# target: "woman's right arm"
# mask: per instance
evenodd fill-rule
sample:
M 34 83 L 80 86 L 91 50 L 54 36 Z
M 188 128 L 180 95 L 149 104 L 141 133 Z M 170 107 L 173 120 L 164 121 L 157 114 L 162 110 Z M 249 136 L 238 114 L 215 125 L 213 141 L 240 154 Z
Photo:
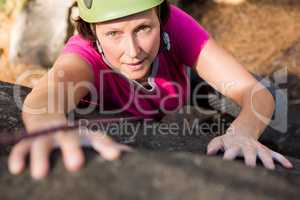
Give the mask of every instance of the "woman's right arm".
M 64 54 L 59 57 L 50 71 L 46 75 L 41 78 L 37 84 L 25 99 L 22 110 L 22 118 L 26 129 L 29 133 L 35 131 L 67 123 L 66 113 L 74 109 L 81 99 L 89 92 L 88 88 L 82 87 L 70 87 L 75 89 L 71 89 L 67 86 L 79 84 L 84 81 L 93 85 L 93 74 L 90 66 L 76 54 Z M 80 143 L 81 137 L 74 131 L 60 131 L 54 134 L 20 142 L 14 146 L 10 154 L 8 163 L 10 172 L 14 174 L 19 174 L 25 169 L 25 157 L 30 153 L 30 171 L 33 178 L 39 179 L 44 177 L 48 174 L 49 168 L 49 155 L 55 146 L 59 146 L 62 151 L 64 163 L 66 167 L 69 171 L 78 171 L 84 163 L 84 158 Z M 112 160 L 118 157 L 122 150 L 131 150 L 126 146 L 116 143 L 107 136 L 100 134 L 94 134 L 86 135 L 94 148 L 97 151 L 106 159 Z M 67 94 L 72 92 L 72 95 Z
M 75 54 L 64 54 L 59 57 L 50 71 L 41 78 L 31 92 L 26 96 L 22 110 L 22 116 L 26 129 L 30 132 L 40 128 L 41 125 L 36 122 L 44 122 L 49 120 L 53 123 L 61 123 L 66 120 L 65 113 L 66 113 L 75 108 L 81 98 L 85 96 L 88 92 L 88 88 L 82 87 L 78 88 L 74 91 L 69 90 L 68 86 L 78 84 L 84 81 L 93 84 L 93 75 L 90 66 L 77 55 Z M 74 92 L 74 95 L 67 95 L 72 92 Z M 41 126 L 49 126 L 44 124 Z M 73 96 L 73 99 L 69 98 Z

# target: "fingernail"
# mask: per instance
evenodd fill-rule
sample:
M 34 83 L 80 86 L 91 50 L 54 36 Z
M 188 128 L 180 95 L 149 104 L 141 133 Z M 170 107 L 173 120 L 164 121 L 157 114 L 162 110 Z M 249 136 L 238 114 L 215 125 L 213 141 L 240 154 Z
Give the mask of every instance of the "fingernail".
M 41 180 L 45 175 L 39 170 L 35 170 L 34 172 L 33 170 L 32 177 L 33 179 L 37 180 Z
M 107 149 L 106 153 L 108 154 L 106 154 L 108 159 L 110 160 L 114 160 L 118 158 L 120 154 L 120 151 L 117 150 L 112 148 L 108 148 L 110 149 Z
M 134 152 L 134 149 L 128 146 L 121 145 L 123 146 L 119 146 L 118 149 L 122 151 L 133 152 Z
M 47 168 L 40 163 L 38 164 L 32 165 L 31 168 L 31 174 L 32 178 L 36 180 L 40 180 L 46 176 L 47 174 Z
M 245 164 L 249 167 L 252 168 L 256 168 L 256 164 Z
M 286 163 L 288 168 L 293 168 L 293 167 L 292 163 L 288 162 Z
M 70 155 L 69 157 L 68 155 L 67 161 L 69 170 L 74 171 L 75 171 L 79 170 L 82 164 L 82 162 L 80 158 L 81 157 L 79 157 L 75 155 Z
M 269 166 L 270 171 L 271 170 L 275 170 L 275 166 Z
M 207 154 L 210 154 L 212 150 L 210 147 L 208 150 L 207 148 Z
M 20 173 L 20 172 L 22 168 L 22 164 L 21 163 L 13 162 L 9 165 L 9 169 L 11 173 L 15 175 Z

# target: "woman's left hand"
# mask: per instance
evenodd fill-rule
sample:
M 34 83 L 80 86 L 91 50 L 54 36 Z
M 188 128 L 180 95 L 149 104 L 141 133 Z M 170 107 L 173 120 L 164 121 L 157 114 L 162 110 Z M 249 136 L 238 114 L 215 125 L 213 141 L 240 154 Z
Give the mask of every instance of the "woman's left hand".
M 293 166 L 290 161 L 280 154 L 270 149 L 259 142 L 253 137 L 248 135 L 237 134 L 229 133 L 217 137 L 211 140 L 207 148 L 207 154 L 212 155 L 216 154 L 219 150 L 223 150 L 224 154 L 223 158 L 226 160 L 233 160 L 239 156 L 244 156 L 245 164 L 250 167 L 256 167 L 256 162 L 258 156 L 265 167 L 272 170 L 275 169 L 274 159 L 280 163 L 287 168 L 292 168 Z

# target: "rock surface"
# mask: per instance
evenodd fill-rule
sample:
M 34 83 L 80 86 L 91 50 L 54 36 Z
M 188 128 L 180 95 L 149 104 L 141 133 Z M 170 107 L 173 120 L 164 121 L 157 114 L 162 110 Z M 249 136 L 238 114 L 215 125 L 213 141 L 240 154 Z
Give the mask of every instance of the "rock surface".
M 278 165 L 275 171 L 269 171 L 260 166 L 254 169 L 248 168 L 240 161 L 223 161 L 219 156 L 209 157 L 204 154 L 208 141 L 218 133 L 200 132 L 195 129 L 188 131 L 191 127 L 205 123 L 213 124 L 218 117 L 214 118 L 201 114 L 192 108 L 188 115 L 186 112 L 166 116 L 160 123 L 155 122 L 151 124 L 177 124 L 179 128 L 172 132 L 168 129 L 150 128 L 145 129 L 141 125 L 136 135 L 118 135 L 108 131 L 118 142 L 129 144 L 137 150 L 133 153 L 124 155 L 120 160 L 113 162 L 103 161 L 92 149 L 86 149 L 87 163 L 84 169 L 76 174 L 71 174 L 66 171 L 62 163 L 58 150 L 52 154 L 52 169 L 48 178 L 42 181 L 34 181 L 30 178 L 28 168 L 22 176 L 11 176 L 7 169 L 7 157 L 10 146 L 0 146 L 0 187 L 1 199 L 67 199 L 103 199 L 107 200 L 114 199 L 190 199 L 253 199 L 253 193 L 256 199 L 297 199 L 300 193 L 297 186 L 300 182 L 300 161 L 295 158 L 289 157 L 295 167 L 293 170 L 287 170 Z M 20 117 L 20 111 L 13 102 L 13 85 L 1 82 L 1 94 L 0 98 L 1 108 L 1 118 L 7 119 L 0 121 L 1 132 L 0 137 L 9 136 L 9 132 L 18 130 L 23 127 Z M 300 157 L 297 145 L 300 141 L 300 137 L 293 137 L 294 143 L 281 142 L 284 148 L 289 148 L 295 156 Z M 264 139 L 270 143 L 266 145 L 281 149 L 276 146 L 278 138 L 269 138 L 268 134 L 272 136 L 271 132 L 266 134 Z M 21 86 L 20 103 L 30 90 Z M 289 131 L 287 135 L 299 134 L 300 124 Z M 97 113 L 92 113 L 85 118 L 93 117 Z M 83 116 L 76 115 L 77 120 Z
M 216 41 L 235 56 L 246 68 L 255 73 L 259 73 L 260 69 L 270 65 L 273 60 L 295 43 L 300 40 L 300 2 L 297 0 L 250 0 L 238 5 L 234 6 L 223 4 L 217 4 L 210 0 L 200 0 L 194 1 L 182 0 L 181 5 L 184 9 L 193 15 L 206 29 Z
M 73 0 L 64 0 L 66 1 L 56 0 L 47 1 L 41 0 L 29 0 L 25 9 L 17 16 L 15 24 L 12 29 L 10 36 L 10 45 L 9 58 L 11 63 L 18 64 L 26 64 L 37 65 L 45 67 L 50 67 L 54 62 L 70 33 L 68 19 L 69 21 L 69 9 L 73 3 Z

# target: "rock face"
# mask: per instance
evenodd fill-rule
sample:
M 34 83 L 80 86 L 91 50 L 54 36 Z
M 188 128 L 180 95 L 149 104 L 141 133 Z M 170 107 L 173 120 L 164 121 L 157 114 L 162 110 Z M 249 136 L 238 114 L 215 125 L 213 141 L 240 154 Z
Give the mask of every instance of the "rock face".
M 69 17 L 69 10 L 74 0 L 67 0 L 63 1 L 57 0 L 46 1 L 40 0 L 29 0 L 25 9 L 17 17 L 15 24 L 11 32 L 10 39 L 10 48 L 9 56 L 10 62 L 17 64 L 29 64 L 38 65 L 46 67 L 50 67 L 53 63 L 58 55 L 59 52 L 68 36 L 69 32 L 68 28 L 70 28 L 68 21 Z
M 1 166 L 1 188 L 0 188 L 2 199 L 28 199 L 37 200 L 42 198 L 46 200 L 55 199 L 72 199 L 76 200 L 85 199 L 95 199 L 112 200 L 123 199 L 127 200 L 138 199 L 164 199 L 168 200 L 179 199 L 189 199 L 193 200 L 202 199 L 254 199 L 293 199 L 297 199 L 299 194 L 297 186 L 299 183 L 299 175 L 295 174 L 291 174 L 287 175 L 281 172 L 272 173 L 265 170 L 255 170 L 246 168 L 238 163 L 223 162 L 219 159 L 213 158 L 207 158 L 200 155 L 196 155 L 180 153 L 170 153 L 162 152 L 158 153 L 144 152 L 135 153 L 124 156 L 121 160 L 111 163 L 92 157 L 91 152 L 86 152 L 91 156 L 87 165 L 81 172 L 75 175 L 71 175 L 65 172 L 61 162 L 57 163 L 48 179 L 40 182 L 33 182 L 27 174 L 20 177 L 12 177 L 6 173 L 6 169 Z M 6 159 L 1 159 L 2 164 Z
M 262 66 L 260 69 L 261 72 L 265 74 L 270 74 L 274 72 L 283 68 L 286 68 L 289 74 L 292 74 L 299 77 L 300 75 L 300 37 L 299 39 L 290 45 L 287 49 L 283 51 L 276 57 L 272 60 L 269 66 Z
M 293 170 L 286 170 L 279 166 L 273 171 L 269 171 L 260 166 L 254 169 L 247 168 L 241 161 L 223 161 L 220 156 L 210 157 L 205 155 L 206 144 L 218 133 L 204 132 L 199 132 L 200 129 L 195 129 L 191 127 L 206 123 L 211 124 L 220 118 L 216 116 L 212 117 L 201 114 L 192 108 L 188 115 L 186 107 L 185 112 L 168 115 L 159 122 L 150 122 L 154 125 L 145 129 L 145 124 L 138 123 L 134 124 L 139 128 L 136 135 L 119 135 L 109 131 L 113 138 L 122 143 L 129 144 L 137 150 L 133 153 L 124 155 L 120 160 L 112 162 L 104 161 L 90 149 L 84 149 L 87 157 L 87 164 L 78 174 L 71 174 L 66 172 L 61 160 L 59 151 L 52 153 L 52 169 L 48 178 L 39 182 L 35 182 L 30 178 L 28 170 L 21 176 L 13 176 L 8 173 L 7 166 L 7 157 L 10 146 L 0 146 L 0 187 L 1 199 L 59 199 L 128 199 L 206 199 L 210 200 L 217 199 L 254 199 L 283 199 L 297 199 L 300 193 L 298 189 L 300 182 L 300 163 L 298 159 L 290 157 L 295 167 Z M 13 85 L 1 82 L 0 84 L 2 92 L 0 96 L 1 119 L 0 124 L 1 132 L 0 137 L 9 136 L 9 132 L 16 131 L 23 127 L 20 117 L 20 110 L 13 102 Z M 289 148 L 295 156 L 300 157 L 299 150 L 295 148 L 300 141 L 300 137 L 293 137 L 294 143 L 281 142 L 281 147 Z M 264 134 L 266 145 L 280 149 L 277 145 L 281 138 L 272 137 L 272 132 Z M 177 124 L 179 128 L 174 131 L 167 129 L 161 129 L 153 124 Z M 22 87 L 18 103 L 22 102 L 24 98 L 30 89 Z M 287 135 L 296 135 L 300 129 L 300 124 L 289 131 Z M 96 112 L 84 117 L 89 118 L 97 115 Z M 83 116 L 76 115 L 77 120 Z
M 254 0 L 246 1 L 239 5 L 234 6 L 223 4 L 217 4 L 210 0 L 202 0 L 192 1 L 182 0 L 181 6 L 194 16 L 208 31 L 217 42 L 230 52 L 249 70 L 256 73 L 260 73 L 260 69 L 269 66 L 274 59 L 300 39 L 300 2 L 297 0 Z

